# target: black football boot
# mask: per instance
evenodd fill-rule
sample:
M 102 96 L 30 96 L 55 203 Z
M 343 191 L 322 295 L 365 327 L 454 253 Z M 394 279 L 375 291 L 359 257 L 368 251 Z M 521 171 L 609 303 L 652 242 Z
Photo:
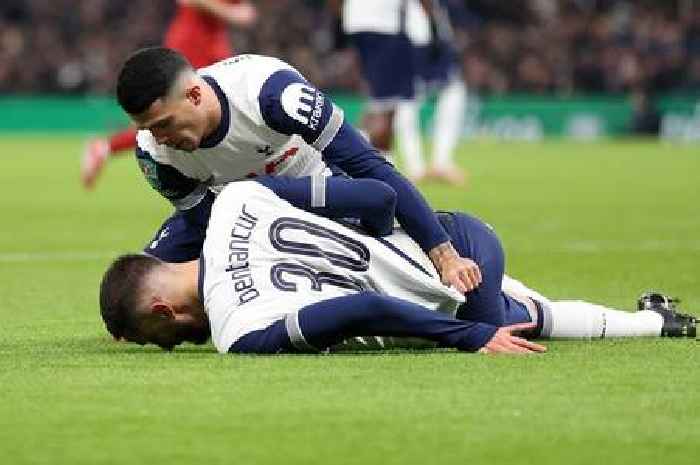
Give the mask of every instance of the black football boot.
M 677 305 L 681 300 L 669 297 L 663 294 L 656 292 L 646 292 L 639 297 L 638 302 L 638 310 L 650 310 L 659 313 L 663 318 L 663 324 L 661 336 L 666 337 L 685 337 L 696 338 L 696 330 L 697 318 L 692 315 L 677 313 Z

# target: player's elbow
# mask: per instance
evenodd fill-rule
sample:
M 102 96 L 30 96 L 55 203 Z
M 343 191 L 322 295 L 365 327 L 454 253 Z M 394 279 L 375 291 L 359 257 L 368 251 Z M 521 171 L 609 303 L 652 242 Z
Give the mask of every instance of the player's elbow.
M 372 193 L 367 197 L 372 200 L 372 204 L 370 206 L 373 214 L 378 214 L 392 216 L 393 218 L 397 202 L 397 194 L 393 187 L 382 181 L 374 179 L 367 179 L 366 182 L 368 188 L 368 192 Z

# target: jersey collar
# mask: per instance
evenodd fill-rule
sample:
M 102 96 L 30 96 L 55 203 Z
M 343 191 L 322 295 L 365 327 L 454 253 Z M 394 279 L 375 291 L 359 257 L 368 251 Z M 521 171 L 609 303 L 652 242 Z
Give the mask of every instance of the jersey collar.
M 203 138 L 200 144 L 200 148 L 212 148 L 221 143 L 229 131 L 230 121 L 230 109 L 227 97 L 226 96 L 214 78 L 210 76 L 202 76 L 203 79 L 209 84 L 216 94 L 221 107 L 221 120 L 218 127 L 210 134 Z

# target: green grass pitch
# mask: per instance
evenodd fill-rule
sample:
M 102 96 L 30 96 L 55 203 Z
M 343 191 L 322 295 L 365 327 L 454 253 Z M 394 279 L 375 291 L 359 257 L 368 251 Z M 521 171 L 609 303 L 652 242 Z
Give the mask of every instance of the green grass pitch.
M 169 211 L 169 206 L 147 187 L 130 156 L 111 164 L 96 192 L 83 193 L 78 182 L 79 137 L 0 137 L 0 288 L 2 316 L 0 344 L 0 463 L 7 464 L 372 464 L 530 463 L 535 464 L 697 464 L 700 447 L 699 344 L 694 340 L 606 340 L 554 342 L 545 356 L 499 358 L 450 352 L 378 353 L 325 356 L 220 356 L 210 347 L 184 346 L 170 353 L 112 342 L 103 328 L 97 309 L 97 287 L 103 270 L 116 253 L 139 249 Z M 502 144 L 481 141 L 462 145 L 458 162 L 470 171 L 469 187 L 461 191 L 428 183 L 420 187 L 436 208 L 474 212 L 496 227 L 506 247 L 508 272 L 552 298 L 582 298 L 631 310 L 640 292 L 654 287 L 682 297 L 684 309 L 700 315 L 700 153 L 697 147 L 665 145 L 650 142 Z

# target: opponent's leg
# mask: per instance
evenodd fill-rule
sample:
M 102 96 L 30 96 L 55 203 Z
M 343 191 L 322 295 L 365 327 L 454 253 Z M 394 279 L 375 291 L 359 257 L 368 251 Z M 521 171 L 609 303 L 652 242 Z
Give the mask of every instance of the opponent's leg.
M 423 158 L 422 142 L 420 133 L 419 116 L 420 103 L 417 99 L 401 101 L 398 105 L 394 122 L 394 130 L 396 137 L 400 144 L 401 152 L 404 158 L 406 175 L 412 181 L 420 181 L 425 175 L 425 164 Z
M 431 175 L 455 185 L 463 185 L 466 181 L 464 173 L 454 162 L 453 156 L 463 125 L 466 102 L 466 90 L 462 79 L 453 78 L 440 90 L 436 106 L 434 122 L 433 147 L 433 157 Z
M 136 129 L 132 127 L 111 135 L 108 139 L 98 138 L 92 139 L 88 141 L 85 147 L 81 163 L 81 179 L 83 184 L 86 189 L 92 189 L 97 179 L 103 170 L 109 158 L 110 157 L 122 151 L 133 149 L 136 145 Z

